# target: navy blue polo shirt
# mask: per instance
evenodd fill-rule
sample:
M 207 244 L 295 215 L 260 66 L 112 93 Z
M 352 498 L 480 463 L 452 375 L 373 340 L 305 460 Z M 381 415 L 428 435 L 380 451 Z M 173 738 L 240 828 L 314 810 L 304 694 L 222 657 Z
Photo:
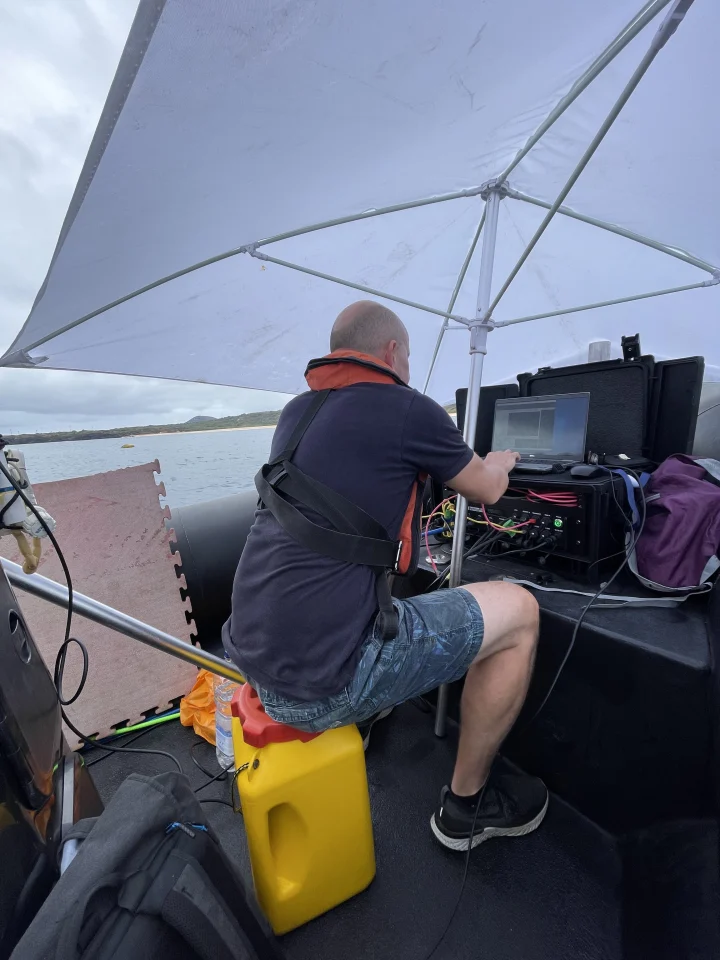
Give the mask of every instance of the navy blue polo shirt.
M 308 702 L 339 693 L 351 680 L 359 658 L 362 642 L 377 613 L 375 574 L 369 567 L 341 562 L 310 551 L 286 534 L 268 510 L 258 509 L 234 579 L 231 617 L 223 629 L 224 647 L 238 667 L 264 688 L 281 695 Z M 427 473 L 443 483 L 455 476 L 469 463 L 473 455 L 451 418 L 440 405 L 409 387 L 388 383 L 358 383 L 332 391 L 297 447 L 293 463 L 356 504 L 382 524 L 392 538 L 397 538 L 418 472 Z M 283 449 L 313 394 L 307 392 L 286 404 L 274 434 L 271 458 Z M 310 515 L 314 522 L 323 522 L 317 515 Z

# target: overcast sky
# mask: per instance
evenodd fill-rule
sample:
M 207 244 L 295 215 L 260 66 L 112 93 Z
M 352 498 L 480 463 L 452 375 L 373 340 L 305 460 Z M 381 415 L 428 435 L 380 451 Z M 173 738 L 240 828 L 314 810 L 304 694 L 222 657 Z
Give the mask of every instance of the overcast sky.
M 25 320 L 48 267 L 55 243 L 137 6 L 137 0 L 0 0 L 0 354 L 9 346 Z M 198 414 L 220 416 L 279 408 L 286 398 L 280 395 L 241 389 L 126 377 L 120 390 L 119 377 L 94 374 L 0 368 L 0 433 L 59 430 L 152 423 L 180 422 Z

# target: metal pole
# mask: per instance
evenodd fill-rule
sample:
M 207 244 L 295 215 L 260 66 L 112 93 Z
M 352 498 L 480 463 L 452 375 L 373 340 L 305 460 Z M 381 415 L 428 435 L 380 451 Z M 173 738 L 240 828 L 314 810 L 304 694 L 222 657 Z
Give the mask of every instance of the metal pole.
M 471 321 L 452 313 L 413 301 L 361 284 L 323 273 L 303 266 L 299 264 L 283 260 L 260 252 L 250 245 L 245 252 L 257 259 L 300 272 L 304 274 L 335 283 L 375 296 L 408 306 L 421 311 L 444 317 L 469 326 Z
M 422 392 L 427 393 L 434 366 L 440 350 L 445 332 L 448 328 L 448 317 L 452 312 L 472 259 L 485 222 L 486 211 L 484 208 L 481 218 L 455 284 L 450 300 L 446 316 L 440 329 Z
M 20 358 L 24 364 L 32 363 L 32 358 L 23 355 L 80 325 L 108 311 L 160 286 L 208 266 L 248 252 L 248 244 L 218 254 L 162 277 L 90 312 L 68 323 L 24 346 L 21 351 L 15 351 L 0 357 L 0 366 L 17 363 Z M 480 194 L 482 187 L 478 186 L 445 194 L 441 194 L 374 209 L 309 225 L 256 241 L 254 246 L 259 247 L 335 226 L 424 206 L 458 199 L 471 198 Z
M 680 260 L 714 275 L 718 268 L 712 264 L 676 247 L 672 247 L 612 223 L 587 215 L 578 212 L 569 207 L 561 205 L 556 212 L 570 218 L 599 228 L 623 237 Z M 509 198 L 519 200 L 549 210 L 552 206 L 551 202 L 543 200 L 513 189 L 509 189 L 507 194 Z
M 474 449 L 484 358 L 487 351 L 487 334 L 491 327 L 488 316 L 497 232 L 500 200 L 504 197 L 506 186 L 504 182 L 493 181 L 487 185 L 486 200 L 486 213 L 481 258 L 476 314 L 476 319 L 470 323 L 470 344 L 471 364 L 463 436 L 467 444 Z M 457 587 L 461 582 L 465 535 L 467 520 L 467 499 L 457 495 L 449 581 L 450 587 Z M 445 736 L 449 689 L 448 684 L 442 684 L 438 691 L 435 725 L 435 735 L 441 737 Z
M 620 298 L 561 309 L 554 311 L 500 321 L 495 321 L 495 327 L 499 328 L 540 319 L 567 315 L 651 298 L 713 286 L 720 284 L 720 270 L 717 275 L 712 279 L 691 284 Z
M 459 199 L 471 198 L 480 195 L 483 186 L 475 186 L 455 192 L 435 195 L 380 208 L 376 208 L 334 219 L 316 223 L 265 238 L 257 242 L 257 248 L 281 241 L 336 226 L 428 205 Z
M 623 29 L 573 85 L 569 92 L 561 99 L 501 175 L 501 179 L 507 179 L 517 166 L 557 120 L 591 83 L 654 18 L 666 7 L 670 0 L 649 0 L 642 9 Z
M 238 682 L 244 682 L 244 678 L 235 666 L 184 641 L 89 597 L 73 591 L 73 612 L 165 653 L 191 663 L 195 666 Z M 29 575 L 24 573 L 20 565 L 1 557 L 0 562 L 11 584 L 24 591 L 66 609 L 68 605 L 68 592 L 66 587 L 36 573 Z
M 553 203 L 507 278 L 500 288 L 489 308 L 489 313 L 492 314 L 565 199 L 602 142 L 608 132 L 658 54 L 668 40 L 673 35 L 693 0 L 676 0 L 672 9 L 658 29 L 648 49 L 623 90 L 613 105 L 598 131 Z

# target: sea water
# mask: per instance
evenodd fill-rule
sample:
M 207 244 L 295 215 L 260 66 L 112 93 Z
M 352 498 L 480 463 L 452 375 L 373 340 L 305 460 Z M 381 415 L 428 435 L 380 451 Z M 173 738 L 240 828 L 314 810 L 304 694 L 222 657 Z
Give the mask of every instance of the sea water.
M 54 443 L 27 444 L 18 447 L 25 455 L 28 474 L 33 484 L 89 475 L 159 460 L 161 470 L 157 479 L 165 484 L 167 495 L 165 502 L 172 508 L 229 495 L 252 487 L 255 474 L 269 456 L 274 427 L 180 433 Z M 123 449 L 123 444 L 133 444 L 133 448 Z

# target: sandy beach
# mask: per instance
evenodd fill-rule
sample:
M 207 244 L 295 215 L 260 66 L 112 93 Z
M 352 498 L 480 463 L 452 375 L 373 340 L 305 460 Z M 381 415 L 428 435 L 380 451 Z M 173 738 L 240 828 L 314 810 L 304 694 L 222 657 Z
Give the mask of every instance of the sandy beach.
M 211 428 L 203 430 L 194 430 L 172 431 L 144 433 L 138 433 L 117 438 L 127 440 L 136 437 L 168 436 L 172 435 L 181 434 L 186 435 L 190 434 L 231 432 L 240 431 L 274 429 L 276 425 L 256 425 L 241 427 Z

